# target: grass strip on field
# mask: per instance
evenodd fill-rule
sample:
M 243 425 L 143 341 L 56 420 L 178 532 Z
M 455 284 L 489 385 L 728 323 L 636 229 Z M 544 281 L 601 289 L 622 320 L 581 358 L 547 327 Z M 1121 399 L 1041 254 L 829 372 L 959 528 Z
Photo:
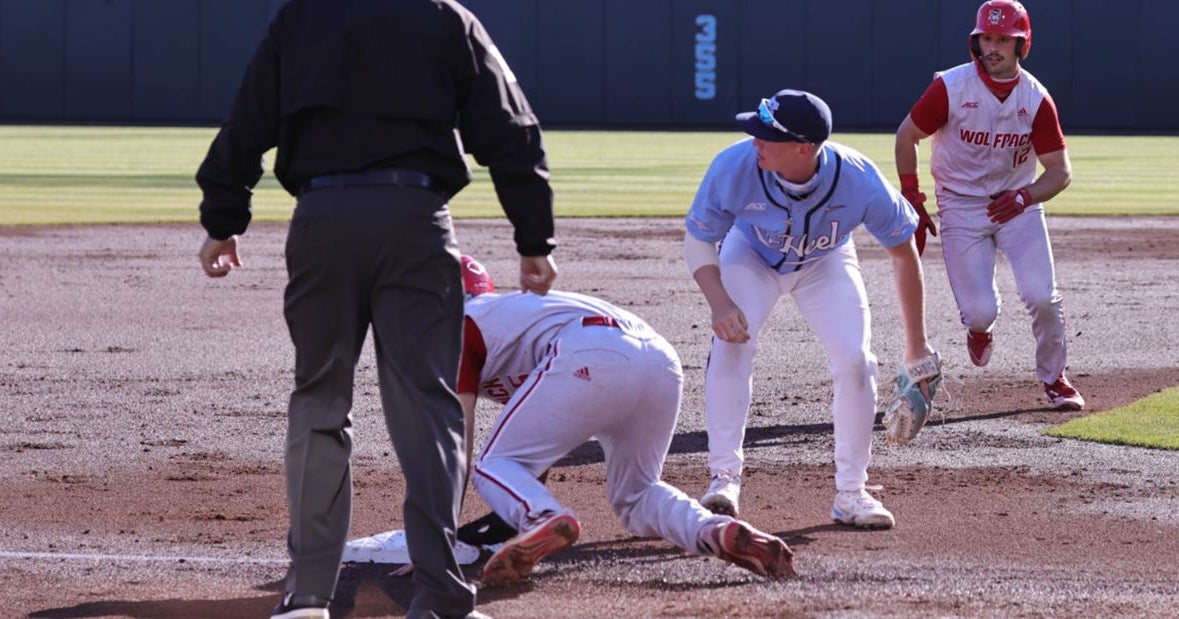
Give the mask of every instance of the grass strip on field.
M 1047 434 L 1051 436 L 1114 444 L 1173 450 L 1179 450 L 1179 387 L 1172 387 L 1124 407 L 1079 418 L 1048 430 Z
M 0 225 L 196 222 L 200 193 L 192 178 L 217 130 L 213 128 L 0 126 Z M 687 210 L 700 180 L 716 152 L 744 136 L 736 131 L 545 131 L 558 217 L 681 217 Z M 1175 159 L 1179 159 L 1179 136 L 1078 136 L 1068 139 L 1075 180 L 1070 188 L 1048 204 L 1051 215 L 1179 215 L 1179 183 L 1172 174 Z M 502 213 L 486 170 L 472 163 L 475 180 L 451 202 L 455 217 L 501 217 Z M 269 170 L 273 163 L 272 152 L 266 156 L 268 170 L 254 193 L 254 220 L 286 221 L 295 200 L 282 190 Z M 895 176 L 892 133 L 836 133 L 833 139 L 859 149 L 873 159 L 890 180 Z M 932 185 L 927 168 L 929 141 L 922 142 L 922 187 L 932 196 Z

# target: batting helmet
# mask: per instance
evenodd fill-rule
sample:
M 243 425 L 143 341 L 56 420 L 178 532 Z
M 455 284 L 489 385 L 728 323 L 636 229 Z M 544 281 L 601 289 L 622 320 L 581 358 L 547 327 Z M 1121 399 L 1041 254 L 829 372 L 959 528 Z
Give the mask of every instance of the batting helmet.
M 1013 0 L 989 0 L 980 6 L 977 13 L 975 26 L 969 37 L 971 51 L 977 57 L 982 55 L 977 36 L 985 33 L 1013 37 L 1017 38 L 1016 53 L 1021 59 L 1027 57 L 1030 50 L 1032 35 L 1030 20 L 1027 10 L 1020 2 Z
M 464 291 L 467 299 L 482 294 L 495 292 L 495 287 L 492 278 L 481 263 L 469 256 L 463 255 L 461 259 L 461 265 Z

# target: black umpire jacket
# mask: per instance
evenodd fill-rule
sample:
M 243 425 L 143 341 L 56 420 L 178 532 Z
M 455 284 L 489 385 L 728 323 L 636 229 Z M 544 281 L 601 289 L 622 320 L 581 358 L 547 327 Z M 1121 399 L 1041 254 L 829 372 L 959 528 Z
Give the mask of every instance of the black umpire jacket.
M 247 70 L 229 115 L 195 177 L 203 192 L 200 221 L 212 238 L 221 239 L 244 232 L 250 220 L 250 192 L 263 174 L 263 154 L 277 145 L 274 173 L 284 188 L 294 196 L 307 179 L 322 175 L 378 168 L 403 168 L 431 174 L 451 196 L 472 180 L 463 151 L 488 168 L 500 202 L 514 226 L 517 249 L 521 255 L 548 255 L 554 248 L 552 198 L 549 175 L 539 124 L 513 74 L 477 18 L 454 0 L 289 0 L 274 17 Z

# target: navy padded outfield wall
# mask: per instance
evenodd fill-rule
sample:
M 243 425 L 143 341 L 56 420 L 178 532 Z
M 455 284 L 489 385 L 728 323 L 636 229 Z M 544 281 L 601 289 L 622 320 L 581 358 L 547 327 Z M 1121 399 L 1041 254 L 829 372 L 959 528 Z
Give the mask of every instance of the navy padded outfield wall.
M 822 95 L 833 107 L 837 130 L 893 130 L 937 70 L 967 61 L 967 38 L 978 4 L 972 0 L 525 0 L 464 0 L 492 33 L 546 127 L 691 128 L 729 127 L 733 114 L 753 107 L 763 97 L 782 87 L 804 88 Z M 0 122 L 166 124 L 216 124 L 224 118 L 250 55 L 282 0 L 0 0 Z M 1168 39 L 1179 18 L 1179 3 L 1172 0 L 1025 0 L 1033 23 L 1033 46 L 1025 66 L 1047 85 L 1057 102 L 1065 130 L 1176 132 L 1179 126 L 1179 45 Z

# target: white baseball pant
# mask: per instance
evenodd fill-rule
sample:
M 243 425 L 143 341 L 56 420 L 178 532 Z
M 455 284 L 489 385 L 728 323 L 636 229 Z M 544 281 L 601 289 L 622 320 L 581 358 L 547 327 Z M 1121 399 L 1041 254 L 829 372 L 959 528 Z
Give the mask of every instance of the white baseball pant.
M 838 491 L 857 490 L 866 486 L 876 402 L 876 358 L 871 351 L 870 310 L 854 244 L 850 240 L 842 247 L 793 273 L 779 274 L 764 263 L 741 232 L 734 227 L 725 238 L 719 256 L 722 281 L 729 295 L 746 316 L 751 340 L 740 344 L 726 342 L 714 337 L 706 375 L 705 396 L 710 468 L 714 475 L 723 472 L 739 476 L 744 463 L 743 443 L 752 387 L 753 361 L 761 328 L 781 295 L 790 294 L 797 308 L 826 349 L 834 392 L 833 405 L 835 484 Z
M 627 531 L 640 536 L 659 536 L 692 553 L 699 553 L 698 542 L 701 527 L 727 517 L 715 516 L 683 492 L 659 480 L 673 433 L 681 400 L 682 368 L 673 347 L 652 331 L 635 335 L 614 327 L 573 324 L 563 329 L 542 361 L 510 399 L 491 430 L 474 467 L 473 484 L 490 507 L 507 522 L 524 532 L 543 511 L 568 512 L 536 477 L 574 449 L 595 435 L 605 453 L 607 495 L 612 508 Z
M 1000 312 L 1001 298 L 995 279 L 997 252 L 1002 252 L 1011 266 L 1018 294 L 1032 318 L 1032 332 L 1036 341 L 1036 375 L 1044 383 L 1052 383 L 1064 372 L 1067 362 L 1064 310 L 1055 279 L 1054 262 L 1042 206 L 1037 203 L 1004 224 L 991 223 L 985 212 L 990 200 L 939 192 L 938 198 L 943 254 L 949 282 L 959 309 L 962 324 L 973 331 L 991 331 Z

